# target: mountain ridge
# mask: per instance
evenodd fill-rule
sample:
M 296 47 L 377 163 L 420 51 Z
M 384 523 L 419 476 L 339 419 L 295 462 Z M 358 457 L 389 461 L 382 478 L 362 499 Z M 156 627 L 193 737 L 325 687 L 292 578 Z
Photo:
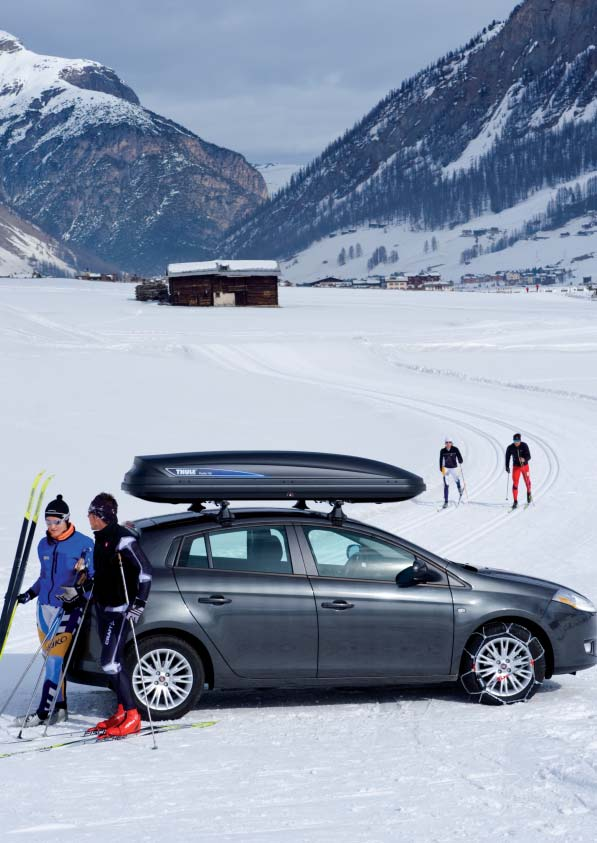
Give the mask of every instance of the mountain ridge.
M 232 230 L 224 243 L 234 255 L 246 257 L 272 249 L 276 257 L 287 257 L 342 228 L 369 223 L 402 223 L 429 229 L 455 226 L 486 212 L 498 212 L 521 201 L 543 186 L 565 181 L 597 167 L 597 128 L 594 118 L 597 111 L 597 5 L 587 0 L 527 0 L 516 7 L 506 23 L 493 22 L 463 47 L 449 53 L 390 92 L 369 113 L 291 180 L 290 184 Z

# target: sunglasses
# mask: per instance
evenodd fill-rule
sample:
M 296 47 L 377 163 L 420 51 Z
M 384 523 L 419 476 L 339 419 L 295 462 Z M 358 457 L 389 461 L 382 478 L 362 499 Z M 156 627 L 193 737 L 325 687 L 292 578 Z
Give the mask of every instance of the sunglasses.
M 67 520 L 67 516 L 60 518 L 45 518 L 45 522 L 48 527 L 54 527 L 58 526 Z

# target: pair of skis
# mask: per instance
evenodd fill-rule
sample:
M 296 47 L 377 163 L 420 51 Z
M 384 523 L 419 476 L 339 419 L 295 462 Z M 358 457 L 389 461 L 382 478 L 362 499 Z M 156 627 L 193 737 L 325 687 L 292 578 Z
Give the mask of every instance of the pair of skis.
M 46 471 L 42 471 L 35 478 L 32 484 L 17 545 L 17 547 L 0 618 L 0 658 L 1 660 L 13 620 L 17 604 L 17 597 L 22 587 L 25 572 L 43 500 L 48 486 L 54 475 L 49 475 L 42 479 Z
M 0 752 L 0 758 L 5 758 L 37 752 L 46 752 L 57 749 L 88 744 L 102 744 L 111 742 L 115 740 L 128 740 L 135 737 L 152 736 L 151 726 L 146 726 L 139 731 L 123 737 L 105 739 L 93 734 L 87 734 L 50 744 L 38 745 L 8 752 Z M 200 721 L 188 723 L 168 723 L 161 725 L 154 725 L 153 730 L 156 734 L 187 729 L 202 729 L 215 725 L 218 721 Z

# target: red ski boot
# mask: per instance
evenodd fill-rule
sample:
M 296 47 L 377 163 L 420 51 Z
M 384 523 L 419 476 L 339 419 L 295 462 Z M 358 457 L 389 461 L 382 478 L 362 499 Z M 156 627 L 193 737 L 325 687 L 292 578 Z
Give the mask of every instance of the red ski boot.
M 104 721 L 100 721 L 95 727 L 92 727 L 86 731 L 86 734 L 96 734 L 104 732 L 108 729 L 121 725 L 125 719 L 126 713 L 122 704 L 119 704 L 116 712 Z
M 140 731 L 141 727 L 141 717 L 137 709 L 132 709 L 125 712 L 125 719 L 118 725 L 107 728 L 104 732 L 98 735 L 98 739 L 103 739 L 122 738 Z

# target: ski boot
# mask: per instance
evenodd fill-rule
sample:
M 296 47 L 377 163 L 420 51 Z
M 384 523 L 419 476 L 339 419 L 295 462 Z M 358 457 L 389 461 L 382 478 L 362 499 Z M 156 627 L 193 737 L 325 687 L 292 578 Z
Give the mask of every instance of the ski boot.
M 518 508 L 518 501 L 514 501 L 512 505 L 511 509 L 514 510 Z
M 38 727 L 46 724 L 46 719 L 40 718 L 37 712 L 28 715 L 17 716 L 14 720 L 14 725 L 24 728 Z
M 531 492 L 527 492 L 527 505 L 530 505 L 532 502 L 532 496 Z
M 122 738 L 140 731 L 141 727 L 141 717 L 137 709 L 132 709 L 125 712 L 125 716 L 121 723 L 118 725 L 107 728 L 104 732 L 98 735 L 99 740 L 105 739 Z
M 448 501 L 445 501 L 442 507 L 442 509 L 447 509 L 449 505 Z
M 66 706 L 58 704 L 55 709 L 52 715 L 47 722 L 52 725 L 68 721 L 68 712 Z
M 116 712 L 107 719 L 96 724 L 96 726 L 88 729 L 85 734 L 88 735 L 96 734 L 104 732 L 111 728 L 121 725 L 125 719 L 126 713 L 122 704 L 119 704 Z

